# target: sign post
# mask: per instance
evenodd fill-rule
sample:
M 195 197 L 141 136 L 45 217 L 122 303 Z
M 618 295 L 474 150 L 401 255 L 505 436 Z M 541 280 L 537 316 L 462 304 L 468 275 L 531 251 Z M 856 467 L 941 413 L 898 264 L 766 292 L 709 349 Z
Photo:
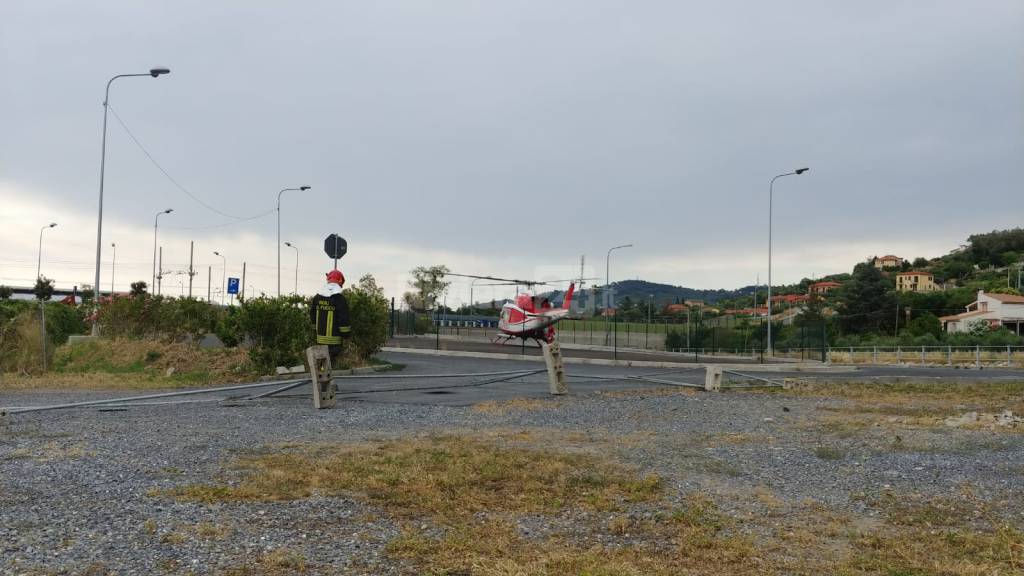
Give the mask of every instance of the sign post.
M 331 233 L 325 240 L 324 249 L 327 255 L 334 259 L 334 268 L 337 269 L 337 261 L 347 253 L 347 241 L 335 233 Z

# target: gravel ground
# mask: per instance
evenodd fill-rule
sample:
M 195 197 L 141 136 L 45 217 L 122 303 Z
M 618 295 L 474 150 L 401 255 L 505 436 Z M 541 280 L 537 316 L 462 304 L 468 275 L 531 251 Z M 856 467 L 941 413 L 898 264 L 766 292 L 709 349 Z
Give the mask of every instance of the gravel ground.
M 571 395 L 539 409 L 484 412 L 465 405 L 482 400 L 544 395 L 544 374 L 513 382 L 434 395 L 429 391 L 354 395 L 331 410 L 313 411 L 309 398 L 296 398 L 140 406 L 120 411 L 85 409 L 10 415 L 0 425 L 0 566 L 2 574 L 84 573 L 93 562 L 119 574 L 175 572 L 216 573 L 250 563 L 261 554 L 284 547 L 337 574 L 398 574 L 402 567 L 389 560 L 383 548 L 400 528 L 380 511 L 351 499 L 316 498 L 292 502 L 202 505 L 151 495 L 151 490 L 230 477 L 225 465 L 237 454 L 293 442 L 344 443 L 423 433 L 528 430 L 566 449 L 604 447 L 618 459 L 665 476 L 673 499 L 697 489 L 720 494 L 767 486 L 784 501 L 814 500 L 871 515 L 861 496 L 889 489 L 949 496 L 967 484 L 983 498 L 1002 499 L 1014 494 L 1006 514 L 1024 526 L 1024 505 L 1018 495 L 1024 486 L 1024 435 L 961 430 L 929 431 L 927 440 L 949 449 L 879 450 L 893 432 L 877 431 L 866 441 L 863 436 L 837 439 L 810 425 L 833 400 L 749 392 L 662 394 L 635 391 L 636 383 L 576 382 Z M 408 365 L 405 374 L 523 369 L 522 363 L 395 355 L 391 358 Z M 2 406 L 50 404 L 126 394 L 50 392 L 0 394 Z M 572 366 L 572 374 L 640 374 L 652 371 Z M 379 387 L 417 387 L 440 379 L 395 379 Z M 814 448 L 836 442 L 842 456 L 823 459 Z M 367 382 L 342 385 L 366 390 Z M 675 378 L 694 380 L 697 375 L 684 373 Z M 612 395 L 596 393 L 598 389 L 620 391 Z M 544 532 L 540 525 L 522 529 Z

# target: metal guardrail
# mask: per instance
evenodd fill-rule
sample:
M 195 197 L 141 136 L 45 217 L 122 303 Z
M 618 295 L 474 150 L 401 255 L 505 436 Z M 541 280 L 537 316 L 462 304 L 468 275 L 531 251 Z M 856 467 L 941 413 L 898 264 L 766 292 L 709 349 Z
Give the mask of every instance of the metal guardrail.
M 1024 346 L 955 346 L 867 346 L 829 347 L 827 355 L 829 362 L 847 364 L 878 364 L 956 366 L 972 366 L 979 368 L 983 366 L 1024 367 Z

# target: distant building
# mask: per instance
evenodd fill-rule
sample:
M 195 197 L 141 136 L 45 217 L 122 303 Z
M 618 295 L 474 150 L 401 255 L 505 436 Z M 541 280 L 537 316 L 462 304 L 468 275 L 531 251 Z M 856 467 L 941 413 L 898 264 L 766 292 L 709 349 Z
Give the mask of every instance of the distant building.
M 899 272 L 896 276 L 896 290 L 902 292 L 928 292 L 942 289 L 934 283 L 934 275 L 928 272 L 918 271 Z
M 738 316 L 753 316 L 762 317 L 767 315 L 767 307 L 758 307 L 754 308 L 732 309 L 727 309 L 722 312 L 723 315 Z
M 811 298 L 807 295 L 803 294 L 789 294 L 785 295 L 778 295 L 770 297 L 773 304 L 783 304 L 792 305 L 806 302 Z
M 684 300 L 684 304 L 689 307 L 701 307 L 705 305 L 703 300 Z
M 872 264 L 879 269 L 892 269 L 901 267 L 904 261 L 904 259 L 894 255 L 887 255 L 880 257 L 874 257 L 872 260 Z
M 815 295 L 823 295 L 841 286 L 840 282 L 828 281 L 822 281 L 811 284 L 808 289 L 810 294 Z
M 664 310 L 666 314 L 674 315 L 675 314 L 683 314 L 689 312 L 689 307 L 685 304 L 671 304 L 666 306 Z
M 966 307 L 966 311 L 960 314 L 941 317 L 944 328 L 947 332 L 968 332 L 976 322 L 984 322 L 991 328 L 1003 326 L 1019 335 L 1024 334 L 1024 296 L 1001 294 L 989 294 L 979 289 L 977 300 Z

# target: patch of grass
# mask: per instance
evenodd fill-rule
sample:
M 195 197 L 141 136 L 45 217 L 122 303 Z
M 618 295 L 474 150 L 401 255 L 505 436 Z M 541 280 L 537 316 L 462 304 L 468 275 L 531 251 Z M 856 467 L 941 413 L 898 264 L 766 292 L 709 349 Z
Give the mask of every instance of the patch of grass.
M 230 526 L 208 522 L 200 522 L 187 528 L 200 538 L 207 540 L 222 540 L 231 535 L 234 531 Z
M 230 567 L 223 571 L 223 576 L 281 576 L 308 573 L 310 566 L 305 557 L 299 552 L 287 549 L 277 549 L 258 556 L 253 562 L 249 562 L 239 566 Z
M 548 399 L 524 398 L 509 399 L 511 400 L 481 402 L 473 405 L 472 409 L 477 412 L 495 415 L 503 415 L 512 412 L 521 412 L 541 410 L 549 410 L 558 408 L 560 405 L 559 401 Z
M 293 500 L 317 493 L 327 495 L 357 494 L 400 515 L 418 514 L 447 518 L 482 512 L 546 512 L 568 507 L 601 510 L 614 509 L 619 501 L 650 501 L 661 493 L 661 479 L 653 475 L 639 477 L 627 468 L 590 455 L 561 453 L 502 446 L 493 442 L 464 437 L 444 436 L 384 442 L 373 446 L 350 449 L 323 446 L 310 449 L 271 453 L 241 458 L 236 465 L 244 474 L 238 485 L 187 485 L 170 492 L 179 499 L 206 502 L 238 500 Z
M 54 441 L 50 441 L 41 446 L 34 448 L 22 448 L 12 451 L 7 457 L 7 459 L 31 459 L 37 462 L 46 462 L 76 459 L 94 456 L 95 452 L 87 450 L 85 445 L 81 443 L 75 443 L 71 444 Z
M 187 537 L 183 534 L 173 531 L 164 533 L 160 537 L 160 543 L 175 546 L 182 544 L 187 541 Z
M 841 449 L 835 446 L 822 445 L 814 448 L 814 454 L 819 458 L 825 460 L 842 460 L 845 456 L 845 452 Z
M 690 396 L 698 394 L 697 389 L 672 386 L 655 386 L 648 388 L 628 389 L 624 390 L 602 391 L 598 392 L 599 395 L 610 398 L 633 398 L 660 397 L 682 395 Z
M 60 346 L 53 354 L 52 372 L 46 375 L 6 374 L 0 380 L 0 390 L 41 389 L 136 389 L 169 388 L 243 381 L 255 378 L 247 351 L 241 348 L 201 349 L 195 345 L 144 340 L 111 340 L 102 339 Z M 171 376 L 165 376 L 170 368 L 174 369 Z
M 938 380 L 933 381 L 881 382 L 820 382 L 808 384 L 786 392 L 793 395 L 847 399 L 858 401 L 849 408 L 854 411 L 893 415 L 922 416 L 948 416 L 965 412 L 970 410 L 996 412 L 1008 409 L 1016 413 L 1024 413 L 1024 381 L 951 382 Z

